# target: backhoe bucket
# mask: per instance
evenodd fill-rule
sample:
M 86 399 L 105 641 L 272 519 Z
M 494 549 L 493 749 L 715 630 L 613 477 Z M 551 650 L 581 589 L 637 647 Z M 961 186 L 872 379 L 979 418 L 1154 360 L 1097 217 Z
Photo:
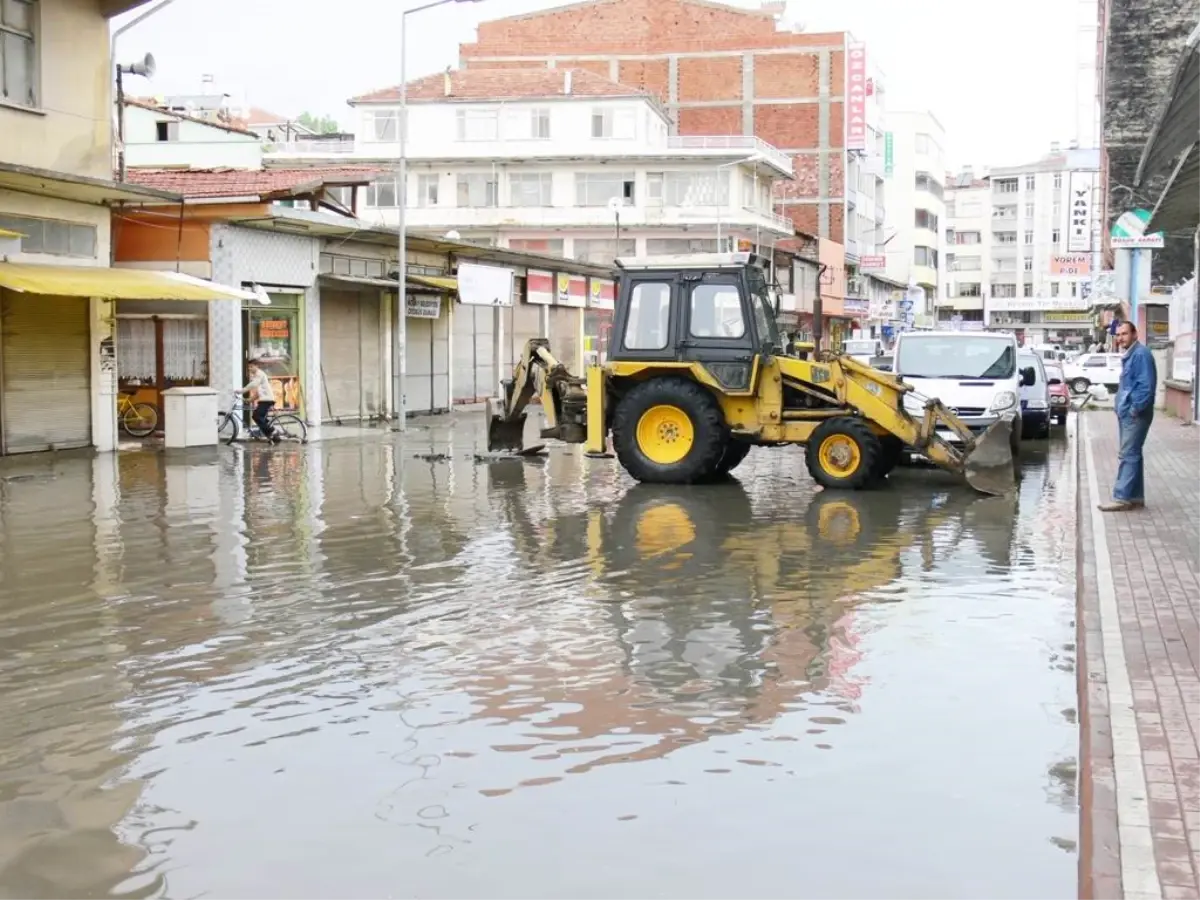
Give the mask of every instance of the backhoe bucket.
M 507 419 L 494 412 L 495 405 L 493 399 L 488 399 L 486 403 L 486 413 L 488 420 L 487 447 L 489 452 L 506 451 L 521 453 L 523 446 L 523 437 L 526 420 L 526 413 L 511 419 Z
M 977 437 L 973 448 L 964 461 L 964 474 L 969 485 L 977 491 L 991 495 L 1004 495 L 1012 492 L 1016 485 L 1014 461 L 1011 445 L 1013 422 L 1011 418 L 1002 417 Z

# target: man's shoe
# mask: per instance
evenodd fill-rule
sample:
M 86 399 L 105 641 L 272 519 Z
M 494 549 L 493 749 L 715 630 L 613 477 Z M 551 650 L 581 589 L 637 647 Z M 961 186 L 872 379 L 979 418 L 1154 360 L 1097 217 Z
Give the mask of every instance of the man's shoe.
M 1126 511 L 1135 508 L 1134 504 L 1128 501 L 1112 500 L 1098 505 L 1099 510 L 1105 512 Z

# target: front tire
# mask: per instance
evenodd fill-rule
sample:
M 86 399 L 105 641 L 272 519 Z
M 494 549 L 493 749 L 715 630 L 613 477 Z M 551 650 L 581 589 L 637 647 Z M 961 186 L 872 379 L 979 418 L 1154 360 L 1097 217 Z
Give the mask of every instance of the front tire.
M 1088 392 L 1090 388 L 1090 382 L 1087 378 L 1079 377 L 1072 380 L 1069 384 L 1071 390 L 1077 394 L 1083 394 Z
M 307 428 L 303 420 L 293 414 L 284 414 L 270 419 L 273 433 L 279 435 L 282 440 L 293 442 L 306 443 L 307 439 Z
M 730 440 L 721 411 L 714 397 L 706 389 L 687 379 L 666 377 L 651 379 L 632 388 L 619 402 L 614 412 L 612 428 L 614 449 L 622 467 L 640 483 L 681 484 L 698 482 L 712 476 L 723 462 Z
M 851 417 L 835 417 L 824 422 L 814 430 L 806 447 L 806 464 L 811 477 L 824 488 L 859 490 L 870 485 L 879 469 L 879 459 L 883 451 L 881 441 L 862 420 Z
M 137 438 L 143 438 L 151 434 L 158 425 L 158 412 L 156 407 L 149 403 L 142 402 L 131 405 L 125 409 L 121 419 L 122 426 L 130 436 Z
M 237 440 L 240 431 L 240 427 L 236 417 L 231 413 L 227 413 L 218 421 L 218 434 L 219 440 L 223 440 L 227 443 L 231 445 Z

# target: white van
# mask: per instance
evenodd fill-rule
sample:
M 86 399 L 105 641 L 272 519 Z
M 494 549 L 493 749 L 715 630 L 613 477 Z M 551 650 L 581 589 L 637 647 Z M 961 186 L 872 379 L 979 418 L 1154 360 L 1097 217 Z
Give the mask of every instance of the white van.
M 851 338 L 843 341 L 841 353 L 870 366 L 871 360 L 884 354 L 883 344 L 880 340 L 869 338 Z
M 1015 456 L 1018 452 L 1021 430 L 1020 390 L 1023 384 L 1033 383 L 1036 375 L 1031 369 L 1018 369 L 1018 346 L 1014 335 L 1010 333 L 947 331 L 903 332 L 895 345 L 893 372 L 922 396 L 938 399 L 949 408 L 975 433 L 982 432 L 1002 416 L 1011 416 L 1013 420 L 1012 450 Z M 905 396 L 905 409 L 913 416 L 922 416 L 924 401 L 909 394 Z M 954 434 L 942 428 L 938 435 L 952 442 L 957 440 Z

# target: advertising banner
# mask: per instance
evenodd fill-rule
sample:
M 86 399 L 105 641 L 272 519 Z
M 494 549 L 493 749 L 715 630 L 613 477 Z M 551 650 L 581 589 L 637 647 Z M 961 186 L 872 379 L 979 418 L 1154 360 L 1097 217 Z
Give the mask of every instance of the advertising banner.
M 540 305 L 551 305 L 554 301 L 555 277 L 552 272 L 531 270 L 527 270 L 526 281 L 526 303 Z
M 867 147 L 867 132 L 866 115 L 867 81 L 865 45 L 861 43 L 853 43 L 848 46 L 846 55 L 847 117 L 845 135 L 845 145 L 847 150 L 865 151 Z
M 459 262 L 457 273 L 459 299 L 462 304 L 492 306 L 511 306 L 513 290 L 513 271 L 510 269 L 464 262 Z
M 1051 276 L 1085 276 L 1090 274 L 1091 268 L 1090 254 L 1085 253 L 1072 253 L 1074 254 L 1053 255 L 1051 259 L 1050 272 Z
M 1071 172 L 1069 186 L 1070 194 L 1070 202 L 1067 248 L 1070 253 L 1091 251 L 1092 247 L 1092 219 L 1096 172 Z

